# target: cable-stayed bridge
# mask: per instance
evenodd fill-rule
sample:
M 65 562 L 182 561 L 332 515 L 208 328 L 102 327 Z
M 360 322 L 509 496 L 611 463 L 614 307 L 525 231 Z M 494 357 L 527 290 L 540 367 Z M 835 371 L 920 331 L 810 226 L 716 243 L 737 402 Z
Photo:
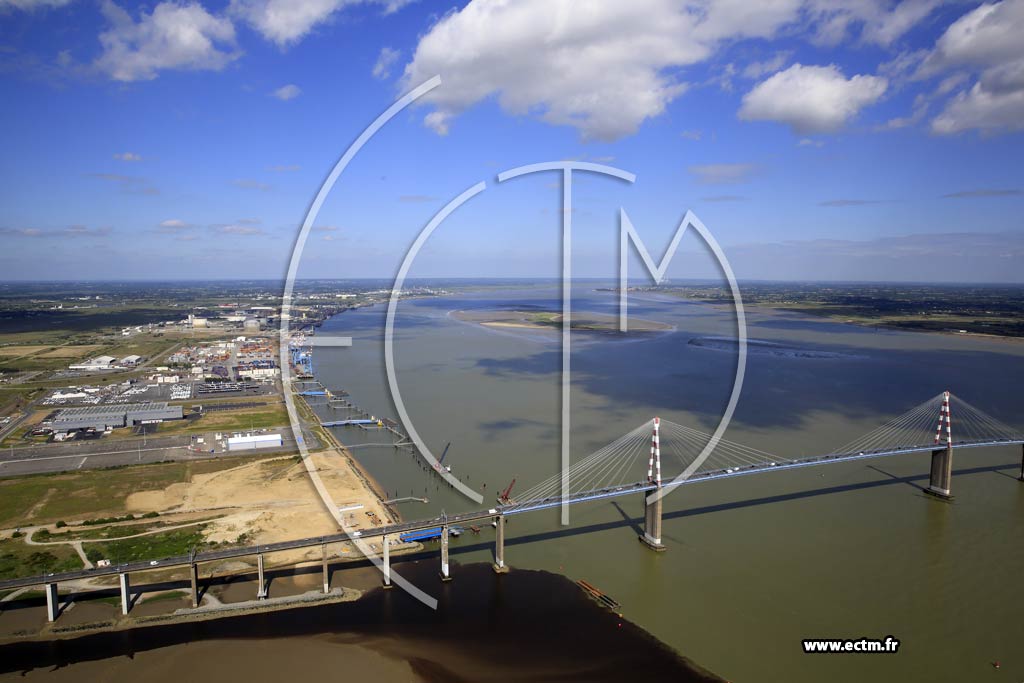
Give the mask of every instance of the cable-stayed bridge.
M 352 533 L 362 540 L 378 539 L 385 585 L 390 585 L 390 544 L 408 532 L 440 528 L 441 578 L 449 579 L 448 544 L 450 527 L 485 521 L 495 526 L 495 571 L 507 571 L 504 558 L 504 534 L 506 517 L 550 508 L 643 493 L 645 502 L 644 534 L 639 539 L 652 548 L 661 551 L 662 496 L 672 488 L 704 481 L 841 462 L 916 453 L 931 453 L 929 493 L 941 498 L 951 498 L 953 450 L 1024 444 L 1024 432 L 1003 423 L 949 392 L 940 393 L 874 430 L 824 455 L 787 457 L 724 439 L 711 443 L 712 436 L 697 429 L 658 418 L 643 423 L 607 445 L 577 461 L 570 468 L 487 509 L 387 525 Z M 126 615 L 131 603 L 128 575 L 160 568 L 191 567 L 193 606 L 198 604 L 198 568 L 201 563 L 244 557 L 257 557 L 259 570 L 259 597 L 266 596 L 262 558 L 268 553 L 320 546 L 322 550 L 325 593 L 329 587 L 327 545 L 351 540 L 348 533 L 264 545 L 222 549 L 101 568 L 0 581 L 0 590 L 40 585 L 45 586 L 50 620 L 57 619 L 57 583 L 106 575 L 120 574 L 123 610 Z M 1019 479 L 1024 483 L 1024 448 Z
M 662 487 L 667 488 L 716 479 L 861 459 L 884 457 L 910 453 L 947 451 L 952 449 L 1024 444 L 1024 432 L 1006 425 L 952 394 L 944 391 L 869 433 L 826 454 L 793 458 L 779 455 L 724 439 L 720 440 L 705 460 L 692 467 L 711 437 L 707 432 L 660 419 L 660 452 L 665 455 L 661 466 L 672 465 L 680 472 L 692 470 L 684 480 L 662 475 Z M 624 485 L 649 489 L 657 488 L 654 474 L 646 480 L 638 479 L 637 473 L 648 460 L 656 417 L 572 465 L 567 472 L 565 493 L 572 497 L 601 497 L 602 491 L 613 491 Z M 515 503 L 503 508 L 511 512 L 533 509 L 544 501 L 561 498 L 562 476 L 556 475 L 517 495 Z M 948 482 L 932 480 L 930 490 L 937 494 L 950 496 Z M 955 414 L 956 430 L 952 430 L 948 420 Z

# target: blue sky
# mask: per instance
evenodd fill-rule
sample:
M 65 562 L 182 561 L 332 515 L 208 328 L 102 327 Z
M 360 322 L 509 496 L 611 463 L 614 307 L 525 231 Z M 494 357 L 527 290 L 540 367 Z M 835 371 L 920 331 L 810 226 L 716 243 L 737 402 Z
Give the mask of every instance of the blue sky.
M 725 248 L 739 278 L 1022 282 L 1024 183 L 1024 0 L 983 4 L 929 0 L 767 0 L 755 4 L 734 0 L 603 2 L 473 0 L 469 3 L 258 0 L 128 3 L 86 0 L 0 0 L 0 119 L 4 152 L 0 157 L 0 279 L 281 277 L 309 204 L 329 170 L 356 136 L 401 94 L 438 73 L 443 85 L 393 120 L 367 145 L 333 190 L 306 245 L 300 275 L 322 277 L 392 276 L 417 233 L 446 202 L 482 179 L 489 189 L 452 215 L 418 256 L 410 276 L 554 276 L 559 270 L 560 195 L 555 174 L 495 184 L 496 172 L 529 163 L 571 158 L 608 164 L 638 174 L 634 186 L 594 176 L 578 176 L 574 194 L 574 265 L 578 275 L 611 276 L 617 263 L 619 206 L 625 208 L 657 259 L 687 209 L 694 210 Z M 714 265 L 691 234 L 668 272 L 675 278 L 714 275 Z

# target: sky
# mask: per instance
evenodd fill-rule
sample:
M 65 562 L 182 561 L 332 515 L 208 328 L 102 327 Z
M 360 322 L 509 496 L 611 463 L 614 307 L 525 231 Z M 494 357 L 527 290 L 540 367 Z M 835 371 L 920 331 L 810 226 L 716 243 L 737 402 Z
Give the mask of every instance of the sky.
M 458 3 L 402 0 L 170 0 L 144 3 L 86 0 L 0 0 L 0 280 L 282 278 L 310 205 L 333 166 L 365 128 L 403 94 L 438 75 L 442 83 L 389 121 L 347 166 L 320 211 L 301 253 L 300 277 L 393 277 L 419 233 L 446 204 L 482 180 L 486 188 L 450 214 L 412 259 L 409 277 L 554 277 L 561 271 L 562 217 L 572 222 L 572 268 L 576 276 L 611 277 L 617 273 L 623 210 L 657 263 L 688 210 L 693 212 L 719 242 L 739 279 L 1010 283 L 1024 281 L 1024 0 L 985 3 L 932 0 L 630 0 L 472 0 Z M 574 172 L 571 211 L 563 208 L 559 173 L 547 172 L 498 183 L 497 173 L 526 164 L 568 160 L 603 164 L 637 175 L 633 184 L 592 172 Z M 671 279 L 716 276 L 720 268 L 691 229 L 666 270 Z M 629 277 L 645 275 L 632 251 Z

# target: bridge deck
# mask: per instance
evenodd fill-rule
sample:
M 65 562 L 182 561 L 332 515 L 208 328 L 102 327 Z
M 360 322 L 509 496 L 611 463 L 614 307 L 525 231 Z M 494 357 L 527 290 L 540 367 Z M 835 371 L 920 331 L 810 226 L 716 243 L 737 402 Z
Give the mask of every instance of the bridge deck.
M 190 566 L 192 564 L 257 555 L 264 553 L 307 548 L 350 540 L 350 536 L 344 532 L 331 535 L 298 539 L 270 544 L 215 550 L 159 559 L 155 565 L 148 561 L 131 562 L 107 567 L 80 570 L 4 580 L 0 581 L 0 590 L 4 590 L 134 572 Z M 489 509 L 473 511 L 429 519 L 405 522 L 352 532 L 362 540 L 426 529 L 444 524 L 452 525 L 488 520 L 500 515 L 507 516 L 556 507 L 562 504 L 561 495 L 538 500 L 499 505 Z M 780 470 L 912 453 L 936 451 L 935 445 L 927 445 L 880 451 L 817 456 L 775 464 L 754 465 L 726 470 L 695 473 L 685 480 L 663 484 L 666 488 L 775 470 Z M 605 499 L 654 490 L 656 485 L 648 482 L 637 483 L 584 492 L 567 497 L 568 503 L 573 504 Z M 1024 438 L 953 444 L 955 449 L 1015 445 L 1024 445 Z

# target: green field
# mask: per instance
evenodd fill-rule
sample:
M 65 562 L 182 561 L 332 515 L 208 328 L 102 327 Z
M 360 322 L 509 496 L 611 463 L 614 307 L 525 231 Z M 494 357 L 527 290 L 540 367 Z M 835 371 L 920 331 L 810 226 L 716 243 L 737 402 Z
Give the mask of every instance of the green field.
M 87 556 L 94 562 L 100 559 L 109 559 L 113 564 L 163 558 L 186 554 L 193 548 L 205 545 L 202 531 L 205 526 L 196 526 L 127 539 L 106 542 L 90 543 L 85 546 Z
M 212 411 L 195 420 L 171 421 L 162 423 L 157 431 L 159 435 L 179 433 L 204 433 L 214 431 L 237 431 L 286 426 L 290 424 L 285 404 L 270 404 L 263 408 L 253 408 L 238 410 Z
M 177 526 L 182 522 L 148 520 L 133 524 L 121 524 L 91 527 L 86 526 L 62 528 L 53 533 L 45 529 L 39 529 L 32 538 L 37 542 L 71 541 L 82 540 L 100 540 L 115 539 L 138 534 L 159 529 L 163 527 Z M 206 517 L 199 521 L 207 522 L 217 518 L 215 517 Z
M 21 539 L 5 539 L 0 542 L 0 579 L 6 579 L 32 575 L 81 569 L 83 564 L 76 551 L 69 546 L 29 546 Z
M 179 344 L 181 340 L 177 336 L 169 337 L 159 333 L 141 333 L 128 338 L 97 334 L 75 338 L 82 347 L 80 354 L 73 353 L 76 345 L 60 346 L 51 350 L 52 346 L 45 343 L 30 346 L 19 344 L 8 348 L 37 349 L 37 351 L 19 356 L 0 354 L 0 370 L 8 372 L 39 370 L 55 370 L 62 369 L 79 359 L 104 355 L 109 355 L 118 358 L 130 355 L 139 355 L 148 359 L 160 356 Z M 13 343 L 11 335 L 0 333 L 0 345 Z M 116 375 L 120 380 L 123 372 Z M 23 335 L 14 335 L 16 339 Z M 0 346 L 0 350 L 6 347 Z

